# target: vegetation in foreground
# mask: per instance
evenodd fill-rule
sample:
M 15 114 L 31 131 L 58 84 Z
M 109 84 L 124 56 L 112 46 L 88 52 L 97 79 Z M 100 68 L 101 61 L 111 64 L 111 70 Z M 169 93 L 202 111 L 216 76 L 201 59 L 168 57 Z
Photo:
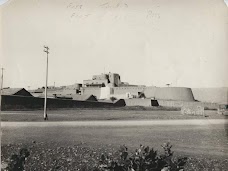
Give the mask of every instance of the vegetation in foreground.
M 128 154 L 128 148 L 125 146 L 121 146 L 120 151 L 119 149 L 120 154 L 120 158 L 117 160 L 112 159 L 112 156 L 105 156 L 104 153 L 101 157 L 101 160 L 99 165 L 93 170 L 96 171 L 182 171 L 187 161 L 187 157 L 181 158 L 179 158 L 176 160 L 173 159 L 173 151 L 171 150 L 172 146 L 170 143 L 167 143 L 162 146 L 164 150 L 164 154 L 159 155 L 158 152 L 153 149 L 154 148 L 150 149 L 148 145 L 147 147 L 140 145 L 140 149 L 136 149 L 135 153 L 131 155 Z
M 21 144 L 11 144 L 2 146 L 2 164 L 6 167 L 1 170 L 15 171 L 26 170 L 62 170 L 98 171 L 167 171 L 194 170 L 198 171 L 215 170 L 225 170 L 228 166 L 228 160 L 200 158 L 184 157 L 173 154 L 175 153 L 171 150 L 172 146 L 168 143 L 162 146 L 164 152 L 160 153 L 152 148 L 141 146 L 131 153 L 126 146 L 121 146 L 119 150 L 111 146 L 103 147 L 89 148 L 82 144 L 80 144 L 73 146 L 67 146 L 61 147 L 57 144 L 51 142 L 50 144 L 34 142 L 26 147 Z

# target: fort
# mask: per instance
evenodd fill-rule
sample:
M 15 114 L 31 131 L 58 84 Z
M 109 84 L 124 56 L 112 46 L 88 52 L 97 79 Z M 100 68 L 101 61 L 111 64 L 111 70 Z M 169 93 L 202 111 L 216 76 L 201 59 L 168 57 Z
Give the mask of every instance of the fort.
M 107 73 L 109 74 L 94 75 L 91 80 L 84 80 L 82 85 L 80 88 L 80 93 L 83 95 L 94 95 L 98 99 L 102 100 L 113 99 L 125 99 L 126 105 L 135 106 L 139 105 L 144 106 L 148 106 L 152 105 L 151 100 L 158 100 L 159 105 L 163 106 L 172 107 L 176 107 L 180 108 L 187 105 L 196 106 L 196 105 L 204 107 L 206 109 L 218 109 L 222 105 L 227 106 L 228 102 L 228 88 L 217 88 L 212 89 L 208 88 L 202 88 L 194 89 L 186 87 L 161 87 L 138 85 L 133 85 L 126 82 L 122 82 L 119 74 L 115 73 Z
M 94 75 L 91 80 L 85 80 L 83 81 L 83 85 L 80 90 L 81 94 L 92 95 L 96 96 L 99 99 L 109 99 L 113 97 L 117 99 L 122 99 L 143 98 L 147 98 L 159 100 L 165 100 L 186 101 L 195 101 L 192 91 L 190 88 L 180 87 L 150 87 L 146 86 L 132 85 L 128 83 L 121 82 L 120 75 L 115 73 L 110 73 L 108 74 Z
M 214 109 L 227 108 L 228 100 L 228 88 L 200 89 L 193 89 L 186 87 L 162 87 L 138 85 L 133 85 L 126 82 L 122 82 L 119 74 L 110 72 L 106 74 L 95 75 L 90 79 L 83 81 L 83 84 L 79 83 L 73 85 L 60 87 L 50 86 L 48 88 L 47 94 L 49 105 L 58 108 L 62 106 L 65 107 L 94 107 L 98 106 L 100 107 L 111 106 L 115 107 L 120 106 L 159 106 L 181 108 L 188 106 L 200 106 L 206 109 Z M 3 89 L 3 98 L 2 107 L 8 109 L 14 106 L 29 108 L 33 108 L 32 103 L 26 106 L 25 103 L 17 103 L 12 99 L 18 99 L 19 97 L 14 96 L 20 96 L 20 102 L 24 101 L 27 102 L 30 100 L 36 104 L 40 109 L 44 96 L 44 87 L 37 89 L 28 91 L 23 88 L 17 89 L 7 88 Z M 119 100 L 123 100 L 121 102 L 115 103 Z M 64 103 L 64 106 L 59 104 Z M 9 102 L 13 100 L 13 103 Z

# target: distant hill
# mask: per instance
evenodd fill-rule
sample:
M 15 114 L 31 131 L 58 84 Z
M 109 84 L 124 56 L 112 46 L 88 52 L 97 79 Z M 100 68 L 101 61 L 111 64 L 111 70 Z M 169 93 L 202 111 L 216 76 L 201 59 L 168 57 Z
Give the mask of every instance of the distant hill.
M 195 100 L 196 100 L 204 102 L 209 102 L 223 104 L 228 104 L 228 87 L 224 87 L 220 88 L 192 88 L 192 90 Z

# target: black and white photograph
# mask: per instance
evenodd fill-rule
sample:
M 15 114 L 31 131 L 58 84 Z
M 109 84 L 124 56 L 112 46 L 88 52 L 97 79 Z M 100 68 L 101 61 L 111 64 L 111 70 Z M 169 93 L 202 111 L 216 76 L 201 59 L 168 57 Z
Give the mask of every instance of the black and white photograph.
M 1 171 L 228 171 L 228 0 L 0 0 L 0 103 Z

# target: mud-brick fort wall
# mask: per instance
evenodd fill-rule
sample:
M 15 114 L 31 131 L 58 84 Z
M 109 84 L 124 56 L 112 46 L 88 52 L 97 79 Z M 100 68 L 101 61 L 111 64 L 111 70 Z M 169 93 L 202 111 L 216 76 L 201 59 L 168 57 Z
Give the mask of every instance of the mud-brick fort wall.
M 82 94 L 85 95 L 93 95 L 97 97 L 95 98 L 100 98 L 101 90 L 99 87 L 85 87 L 87 88 L 82 88 L 81 91 Z
M 138 92 L 142 92 L 144 93 L 146 98 L 152 98 L 160 100 L 166 100 L 185 101 L 195 101 L 194 98 L 191 88 L 179 87 L 115 87 L 114 90 L 114 94 L 125 94 L 128 92 L 132 94 L 138 94 Z
M 138 94 L 138 92 L 143 92 L 144 88 L 145 87 L 114 87 L 113 90 L 113 94 L 119 94 L 117 95 L 129 93 L 134 94 Z
M 143 92 L 144 93 L 146 98 L 151 98 L 159 100 L 165 100 L 184 101 L 195 101 L 194 98 L 192 91 L 190 88 L 180 87 L 113 87 L 113 95 L 122 95 L 128 93 L 130 93 L 134 95 L 138 95 L 139 92 Z M 98 98 L 100 97 L 101 89 L 99 88 L 93 88 L 87 87 L 83 89 L 82 94 L 93 95 L 97 97 Z
M 194 98 L 191 88 L 179 87 L 146 87 L 144 91 L 146 98 L 154 98 L 160 100 L 167 100 L 184 101 L 195 101 Z

